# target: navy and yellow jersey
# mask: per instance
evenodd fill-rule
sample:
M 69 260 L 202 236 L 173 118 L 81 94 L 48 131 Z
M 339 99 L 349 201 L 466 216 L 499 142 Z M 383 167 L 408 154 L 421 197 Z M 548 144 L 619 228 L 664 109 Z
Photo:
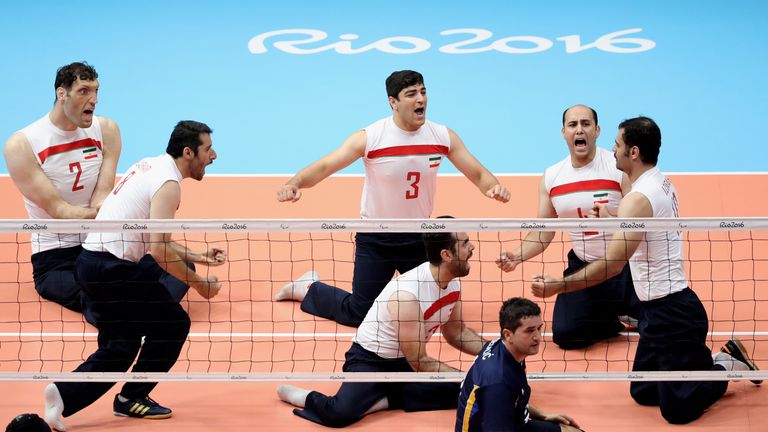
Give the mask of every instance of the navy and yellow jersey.
M 497 339 L 489 342 L 485 345 L 467 373 L 462 385 L 459 397 L 455 432 L 478 431 L 516 431 L 529 421 L 528 403 L 531 391 L 526 379 L 524 362 L 517 362 L 501 341 Z

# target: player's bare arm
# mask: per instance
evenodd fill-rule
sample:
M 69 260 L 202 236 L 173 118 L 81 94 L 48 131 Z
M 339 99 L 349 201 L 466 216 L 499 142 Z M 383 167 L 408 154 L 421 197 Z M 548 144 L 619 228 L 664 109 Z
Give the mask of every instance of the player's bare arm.
M 301 196 L 301 189 L 312 187 L 329 176 L 342 169 L 364 156 L 367 138 L 365 130 L 360 130 L 348 137 L 340 147 L 318 160 L 309 165 L 294 176 L 284 185 L 277 191 L 277 198 L 279 202 L 289 201 L 294 202 L 299 200 Z
M 516 250 L 503 252 L 496 263 L 499 268 L 506 272 L 514 271 L 519 264 L 542 253 L 549 246 L 555 235 L 555 232 L 537 232 L 533 231 L 528 233 Z M 544 175 L 539 182 L 538 196 L 537 218 L 554 218 L 558 217 L 557 213 L 553 205 L 545 184 Z
M 450 345 L 463 352 L 472 355 L 477 355 L 481 350 L 483 346 L 487 341 L 482 338 L 478 333 L 464 324 L 462 317 L 462 308 L 461 301 L 457 301 L 448 320 L 441 328 L 442 335 Z
M 459 370 L 441 362 L 427 355 L 426 344 L 421 337 L 424 326 L 418 301 L 414 295 L 398 291 L 392 295 L 387 305 L 390 316 L 394 317 L 398 340 L 400 344 L 400 348 L 411 367 L 417 372 L 458 372 Z
M 554 278 L 548 275 L 535 276 L 531 285 L 531 291 L 535 297 L 549 297 L 561 292 L 573 292 L 593 286 L 620 273 L 629 259 L 634 253 L 644 237 L 644 232 L 625 231 L 615 233 L 610 240 L 605 257 L 594 261 L 579 271 L 564 278 Z M 649 217 L 653 215 L 651 204 L 645 196 L 639 193 L 630 193 L 619 203 L 618 218 Z
M 506 187 L 471 154 L 463 142 L 454 131 L 448 128 L 451 142 L 451 147 L 448 156 L 449 159 L 463 175 L 479 188 L 482 193 L 491 198 L 504 203 L 508 202 L 510 198 L 510 194 Z
M 166 271 L 180 280 L 187 281 L 203 298 L 212 298 L 218 293 L 221 287 L 217 277 L 213 275 L 204 277 L 190 270 L 176 250 L 170 233 L 150 233 L 150 253 L 158 264 Z M 181 197 L 181 189 L 179 183 L 174 181 L 167 181 L 154 195 L 150 204 L 150 219 L 173 219 Z
M 547 413 L 542 411 L 529 403 L 528 408 L 531 418 L 560 424 L 561 428 L 561 431 L 568 432 L 577 431 L 581 431 L 580 426 L 576 423 L 574 419 L 567 415 L 559 413 Z
M 191 263 L 202 264 L 210 266 L 218 266 L 224 264 L 227 258 L 227 254 L 224 249 L 213 247 L 199 252 L 191 250 L 177 241 L 173 241 L 171 245 L 182 259 L 187 263 Z
M 61 219 L 93 219 L 96 215 L 96 209 L 71 205 L 63 199 L 51 181 L 46 175 L 38 163 L 29 143 L 24 135 L 20 133 L 16 133 L 9 138 L 4 147 L 4 154 L 9 173 L 20 192 L 28 199 L 46 211 L 52 218 Z
M 96 185 L 91 197 L 90 203 L 90 207 L 98 210 L 101 206 L 102 202 L 113 188 L 115 183 L 116 171 L 118 162 L 122 147 L 120 132 L 117 123 L 110 119 L 103 117 L 97 117 L 96 121 L 99 121 L 102 131 L 102 161 Z

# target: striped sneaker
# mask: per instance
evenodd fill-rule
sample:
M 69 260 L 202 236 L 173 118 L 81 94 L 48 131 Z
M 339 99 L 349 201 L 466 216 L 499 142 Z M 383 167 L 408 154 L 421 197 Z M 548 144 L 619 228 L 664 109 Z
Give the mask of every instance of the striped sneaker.
M 756 366 L 748 356 L 747 352 L 741 343 L 737 338 L 733 338 L 725 343 L 721 348 L 720 351 L 726 353 L 730 355 L 735 359 L 747 365 L 751 371 L 757 371 L 758 369 Z M 751 382 L 758 385 L 764 381 L 762 380 L 751 380 Z
M 114 415 L 148 419 L 164 419 L 172 417 L 172 410 L 162 406 L 148 396 L 147 397 L 134 399 L 121 402 L 117 394 L 114 400 L 113 407 Z

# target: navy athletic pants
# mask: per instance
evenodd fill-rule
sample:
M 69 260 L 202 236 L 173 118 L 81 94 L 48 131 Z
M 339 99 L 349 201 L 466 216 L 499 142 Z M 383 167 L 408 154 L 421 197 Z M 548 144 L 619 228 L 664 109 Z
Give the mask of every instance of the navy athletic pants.
M 356 246 L 352 288 L 352 293 L 319 281 L 312 284 L 300 307 L 303 311 L 313 315 L 333 320 L 343 325 L 358 327 L 378 295 L 392 278 L 396 271 L 402 274 L 427 261 L 426 253 L 421 234 L 415 233 L 357 233 L 355 239 Z
M 132 372 L 167 372 L 175 363 L 188 335 L 190 324 L 189 316 L 152 272 L 147 272 L 136 263 L 119 259 L 106 252 L 94 252 L 83 250 L 75 264 L 75 277 L 82 286 L 96 320 L 98 331 L 98 349 L 74 371 L 79 372 L 126 372 L 139 354 Z M 57 382 L 56 384 L 64 402 L 64 417 L 69 416 L 88 406 L 108 391 L 116 383 L 86 382 Z M 146 397 L 157 383 L 153 382 L 131 382 L 123 385 L 120 394 L 129 399 Z
M 368 383 L 344 382 L 335 396 L 330 396 L 314 391 L 308 395 L 304 409 L 294 409 L 295 414 L 309 420 L 330 427 L 344 427 L 360 420 L 368 409 L 385 396 L 389 402 L 389 409 L 402 409 L 408 412 L 454 409 L 458 406 L 459 383 L 451 382 L 374 382 Z M 405 358 L 385 359 L 365 349 L 355 342 L 345 355 L 346 359 L 343 369 L 344 372 L 414 372 Z
M 654 300 L 643 302 L 644 319 L 640 322 L 638 329 L 640 336 L 633 367 L 633 371 L 676 371 L 723 370 L 722 366 L 714 365 L 711 352 L 706 343 L 708 328 L 708 320 L 706 312 L 697 295 L 691 289 L 687 288 L 682 291 Z M 666 382 L 632 382 L 630 388 L 631 397 L 641 405 L 652 406 L 659 406 L 663 417 L 669 422 L 675 424 L 686 424 L 696 419 L 726 392 L 728 381 L 670 381 Z
M 96 320 L 81 294 L 81 285 L 75 280 L 74 271 L 75 261 L 83 250 L 81 246 L 48 250 L 36 253 L 31 256 L 31 261 L 33 269 L 33 277 L 36 290 L 42 298 L 55 302 L 66 308 L 83 314 L 86 320 L 96 327 Z M 166 288 L 176 301 L 181 301 L 187 292 L 190 286 L 166 272 L 156 262 L 151 255 L 147 254 L 138 263 L 148 274 L 153 274 Z M 194 271 L 194 264 L 188 266 Z
M 563 349 L 579 349 L 614 336 L 625 327 L 617 318 L 621 315 L 628 315 L 636 319 L 640 318 L 642 308 L 635 292 L 628 263 L 621 273 L 599 284 L 580 291 L 557 294 L 553 315 L 553 341 Z M 564 276 L 574 273 L 586 266 L 587 263 L 579 259 L 571 249 L 568 254 L 568 267 L 564 272 Z

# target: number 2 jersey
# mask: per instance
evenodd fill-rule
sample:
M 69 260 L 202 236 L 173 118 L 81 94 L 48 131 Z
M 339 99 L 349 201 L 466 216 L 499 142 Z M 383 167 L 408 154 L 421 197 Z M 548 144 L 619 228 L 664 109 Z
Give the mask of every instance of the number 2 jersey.
M 19 131 L 28 141 L 38 163 L 45 174 L 50 180 L 63 200 L 74 206 L 88 207 L 97 182 L 103 158 L 103 138 L 99 117 L 95 117 L 89 128 L 78 128 L 72 131 L 66 131 L 54 126 L 47 113 L 45 116 Z M 48 250 L 80 246 L 86 234 L 71 233 L 67 234 L 60 233 L 38 232 L 31 235 L 32 254 Z M 48 219 L 52 218 L 45 210 L 24 196 L 25 206 L 31 219 Z
M 365 180 L 361 203 L 361 218 L 430 218 L 433 210 L 437 173 L 443 159 L 450 153 L 450 136 L 447 127 L 428 121 L 417 130 L 412 132 L 400 129 L 391 116 L 376 122 L 365 128 L 367 139 L 364 159 Z

